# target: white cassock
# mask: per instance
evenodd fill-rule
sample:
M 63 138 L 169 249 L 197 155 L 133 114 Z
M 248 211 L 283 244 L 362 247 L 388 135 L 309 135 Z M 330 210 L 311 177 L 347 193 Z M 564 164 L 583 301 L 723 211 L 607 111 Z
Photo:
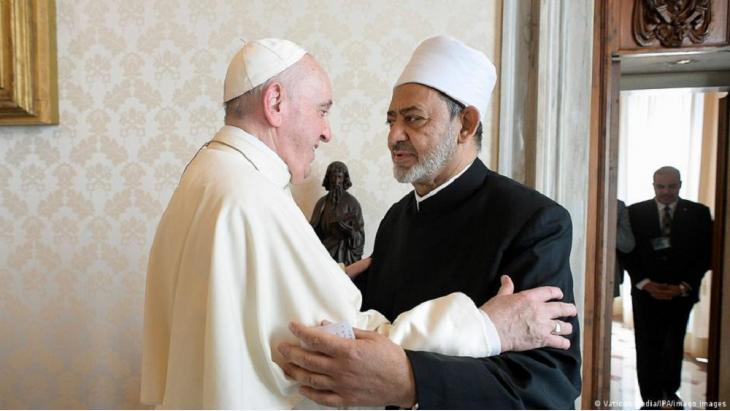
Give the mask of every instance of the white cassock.
M 484 323 L 478 309 L 466 295 L 457 293 L 424 303 L 402 314 L 391 324 L 377 311 L 360 312 L 361 294 L 327 252 L 289 192 L 290 175 L 284 162 L 258 139 L 235 127 L 225 126 L 218 132 L 209 146 L 201 150 L 187 168 L 159 224 L 149 258 L 145 306 L 141 402 L 167 408 L 287 409 L 296 406 L 303 399 L 275 362 L 282 359 L 275 347 L 282 342 L 298 342 L 288 330 L 289 320 L 295 320 L 308 325 L 317 325 L 321 320 L 348 321 L 353 327 L 378 331 L 405 348 L 465 356 L 484 357 L 490 352 Z

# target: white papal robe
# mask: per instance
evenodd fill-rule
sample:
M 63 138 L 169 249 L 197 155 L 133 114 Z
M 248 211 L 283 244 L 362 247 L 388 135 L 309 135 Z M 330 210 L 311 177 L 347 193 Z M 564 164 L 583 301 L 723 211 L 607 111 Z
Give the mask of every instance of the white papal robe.
M 144 403 L 156 404 L 162 408 L 191 408 L 286 409 L 297 405 L 303 399 L 275 362 L 282 358 L 275 347 L 280 343 L 297 341 L 287 329 L 290 319 L 314 326 L 322 320 L 347 321 L 355 327 L 379 331 L 404 348 L 483 358 L 489 353 L 485 326 L 478 309 L 467 296 L 457 293 L 424 303 L 401 315 L 391 324 L 376 311 L 360 312 L 361 294 L 324 248 L 291 195 L 289 188 L 290 175 L 286 165 L 275 153 L 254 137 L 235 127 L 225 126 L 214 137 L 213 142 L 199 152 L 185 171 L 159 223 L 150 255 L 146 287 L 141 398 Z

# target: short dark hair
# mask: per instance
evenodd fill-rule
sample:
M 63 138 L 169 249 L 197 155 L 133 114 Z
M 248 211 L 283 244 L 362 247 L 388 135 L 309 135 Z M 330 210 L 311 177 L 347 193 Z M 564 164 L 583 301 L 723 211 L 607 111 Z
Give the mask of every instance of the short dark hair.
M 655 171 L 653 175 L 653 178 L 657 178 L 655 177 L 660 174 L 665 175 L 669 174 L 674 175 L 678 178 L 676 179 L 681 182 L 681 176 L 680 172 L 677 168 L 670 166 L 663 166 Z
M 337 161 L 333 161 L 327 168 L 325 176 L 322 185 L 325 189 L 329 190 L 329 178 L 331 173 L 338 169 L 342 171 L 344 176 L 343 181 L 343 189 L 345 190 L 349 189 L 352 185 L 347 166 L 343 162 Z
M 446 104 L 449 112 L 450 120 L 453 120 L 457 115 L 461 114 L 466 107 L 462 104 L 439 90 L 436 90 L 441 98 Z M 478 150 L 481 150 L 481 148 L 483 129 L 481 119 L 475 133 L 475 141 L 477 145 Z

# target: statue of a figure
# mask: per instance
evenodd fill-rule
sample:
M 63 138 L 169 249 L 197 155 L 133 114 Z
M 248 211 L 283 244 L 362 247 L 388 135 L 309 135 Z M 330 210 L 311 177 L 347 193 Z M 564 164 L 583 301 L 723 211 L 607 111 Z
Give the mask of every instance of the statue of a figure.
M 348 265 L 361 259 L 364 245 L 364 223 L 360 204 L 347 190 L 352 185 L 346 164 L 336 160 L 328 166 L 322 185 L 329 192 L 319 199 L 314 208 L 311 223 L 316 233 L 332 257 L 338 262 Z

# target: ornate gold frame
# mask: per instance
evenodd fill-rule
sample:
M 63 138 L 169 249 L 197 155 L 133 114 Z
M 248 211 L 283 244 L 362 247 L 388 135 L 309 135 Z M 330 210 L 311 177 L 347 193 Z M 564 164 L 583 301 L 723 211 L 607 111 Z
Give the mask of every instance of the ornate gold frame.
M 55 15 L 55 0 L 0 0 L 0 125 L 58 124 L 58 100 Z

